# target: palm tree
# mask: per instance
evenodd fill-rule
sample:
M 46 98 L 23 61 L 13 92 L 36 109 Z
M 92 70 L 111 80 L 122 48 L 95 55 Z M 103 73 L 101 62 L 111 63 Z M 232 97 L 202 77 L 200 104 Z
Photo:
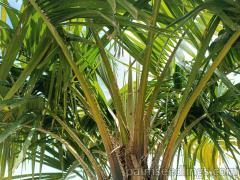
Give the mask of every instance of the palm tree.
M 0 120 L 0 179 L 27 179 L 31 178 L 42 179 L 67 179 L 72 173 L 80 179 L 160 179 L 177 178 L 176 174 L 172 173 L 173 168 L 179 169 L 182 164 L 186 179 L 194 179 L 198 175 L 188 170 L 200 167 L 202 178 L 229 178 L 236 179 L 236 173 L 221 174 L 220 167 L 229 168 L 232 164 L 240 172 L 239 166 L 240 94 L 240 84 L 233 83 L 228 76 L 234 74 L 239 74 L 240 56 L 240 6 L 239 0 L 151 0 L 89 0 L 85 1 L 73 0 L 23 0 L 20 10 L 16 9 L 6 0 L 1 0 L 0 41 Z M 31 161 L 32 173 L 19 175 L 13 173 L 23 162 Z M 57 169 L 50 173 L 43 171 L 43 165 Z M 35 171 L 36 163 L 40 165 L 39 172 Z

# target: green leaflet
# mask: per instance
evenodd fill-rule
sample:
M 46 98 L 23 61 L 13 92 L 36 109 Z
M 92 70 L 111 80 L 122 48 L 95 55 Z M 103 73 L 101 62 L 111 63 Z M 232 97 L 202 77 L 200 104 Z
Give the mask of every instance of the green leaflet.
M 46 42 L 50 41 L 50 38 L 49 38 L 45 37 L 47 38 L 43 38 L 38 47 L 38 48 L 33 56 L 31 61 L 21 74 L 18 79 L 14 84 L 10 90 L 8 92 L 5 97 L 5 99 L 8 99 L 13 97 L 13 96 L 19 89 L 23 84 L 26 79 L 37 66 L 43 59 L 49 49 L 49 48 L 51 44 L 49 42 L 46 46 Z
M 134 7 L 134 5 L 126 0 L 117 0 L 118 5 L 119 4 L 129 12 L 133 17 L 137 19 L 138 17 L 138 12 L 137 8 Z
M 25 10 L 16 30 L 14 36 L 11 41 L 9 45 L 8 43 L 8 47 L 6 52 L 3 58 L 3 61 L 0 67 L 0 78 L 1 80 L 5 80 L 7 77 L 10 69 L 12 65 L 15 60 L 19 50 L 22 44 L 22 42 L 28 29 L 28 21 L 29 15 L 33 9 L 30 7 Z
M 28 135 L 24 143 L 23 142 L 23 147 L 21 151 L 18 155 L 18 158 L 15 160 L 12 171 L 15 172 L 15 171 L 22 162 L 24 159 L 26 155 L 27 151 L 31 144 L 32 138 L 34 134 L 34 130 L 35 131 L 33 128 Z
M 0 143 L 1 143 L 5 140 L 11 135 L 20 127 L 21 123 L 31 120 L 32 120 L 33 116 L 32 114 L 27 114 L 25 115 L 24 115 L 14 122 L 10 123 L 8 123 L 10 124 L 6 126 L 4 131 L 0 133 Z
M 107 0 L 111 7 L 114 13 L 116 12 L 116 1 L 114 0 Z

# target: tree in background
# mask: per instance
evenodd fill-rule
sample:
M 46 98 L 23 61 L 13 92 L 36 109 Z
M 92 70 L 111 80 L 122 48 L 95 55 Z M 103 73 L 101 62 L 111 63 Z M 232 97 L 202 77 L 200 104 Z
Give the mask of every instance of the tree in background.
M 45 179 L 66 179 L 73 174 L 80 179 L 160 179 L 177 178 L 170 168 L 180 168 L 181 163 L 187 180 L 198 175 L 188 171 L 200 166 L 202 178 L 232 178 L 237 178 L 235 173 L 222 174 L 219 168 L 223 167 L 227 169 L 233 163 L 239 173 L 240 105 L 240 84 L 234 84 L 228 77 L 232 74 L 239 74 L 240 56 L 240 4 L 239 0 L 128 0 L 57 0 L 24 0 L 20 10 L 11 7 L 8 0 L 1 0 L 0 41 L 0 157 L 0 179 L 36 178 Z M 32 174 L 13 175 L 14 171 L 27 160 L 31 160 Z M 42 168 L 43 164 L 61 171 L 46 173 Z M 36 162 L 40 165 L 38 174 L 35 169 Z M 123 79 L 118 75 L 125 72 Z

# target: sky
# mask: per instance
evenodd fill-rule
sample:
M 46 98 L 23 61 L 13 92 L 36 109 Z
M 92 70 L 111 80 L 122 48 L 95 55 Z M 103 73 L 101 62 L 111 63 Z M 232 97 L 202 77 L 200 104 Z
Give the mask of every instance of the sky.
M 20 9 L 22 2 L 22 0 L 8 0 L 9 4 L 13 7 L 17 9 Z

